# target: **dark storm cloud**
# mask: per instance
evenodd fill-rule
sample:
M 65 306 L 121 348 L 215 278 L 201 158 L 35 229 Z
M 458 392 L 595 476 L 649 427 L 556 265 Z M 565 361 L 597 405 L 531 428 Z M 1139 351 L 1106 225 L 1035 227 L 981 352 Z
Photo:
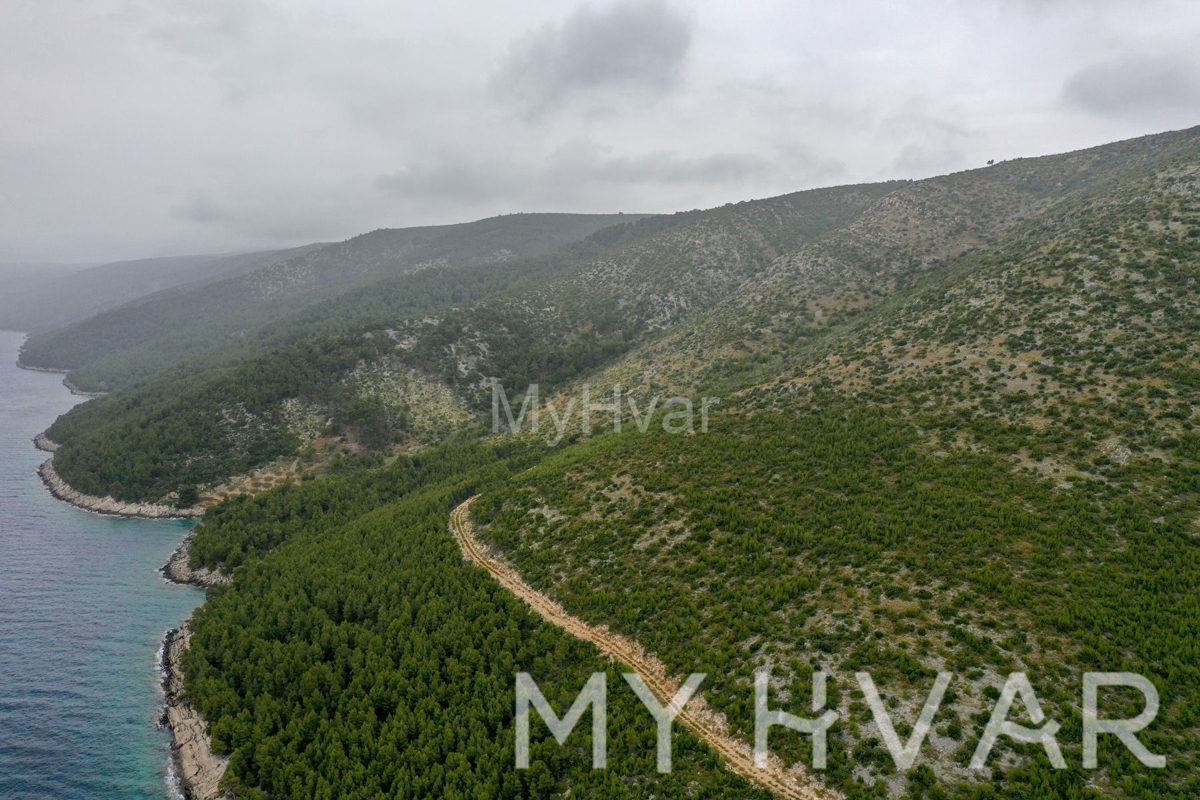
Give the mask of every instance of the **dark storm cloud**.
M 661 95 L 677 85 L 693 36 L 689 20 L 663 2 L 622 2 L 602 10 L 589 5 L 579 7 L 560 24 L 547 24 L 517 40 L 493 80 L 493 86 L 502 97 L 514 99 L 533 116 L 563 106 L 576 99 L 592 100 L 620 93 L 636 92 L 646 98 Z
M 1200 68 L 1194 55 L 1189 58 L 1169 56 L 1132 56 L 1089 66 L 1074 74 L 1065 85 L 1063 95 L 1067 104 L 1097 115 L 1119 117 L 1167 111 L 1190 110 L 1200 118 Z

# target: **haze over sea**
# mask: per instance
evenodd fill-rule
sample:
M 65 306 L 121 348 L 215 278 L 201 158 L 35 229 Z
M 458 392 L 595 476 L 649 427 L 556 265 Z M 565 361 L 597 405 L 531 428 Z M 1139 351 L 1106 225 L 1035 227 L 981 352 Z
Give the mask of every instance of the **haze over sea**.
M 31 439 L 82 398 L 72 397 L 62 385 L 60 375 L 25 371 L 14 366 L 24 334 L 0 331 L 0 797 L 4 800 L 106 800 L 168 797 L 169 734 L 155 728 L 162 701 L 156 657 L 165 631 L 181 623 L 204 598 L 200 590 L 167 584 L 157 571 L 187 531 L 189 523 L 121 519 L 84 512 L 53 499 L 41 484 L 35 469 L 48 455 L 34 449 Z

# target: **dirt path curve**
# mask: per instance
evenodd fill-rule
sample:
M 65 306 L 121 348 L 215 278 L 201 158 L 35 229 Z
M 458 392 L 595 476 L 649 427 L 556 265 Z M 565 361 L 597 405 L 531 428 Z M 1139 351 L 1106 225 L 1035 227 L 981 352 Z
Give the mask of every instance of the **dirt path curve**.
M 608 630 L 606 626 L 592 626 L 566 613 L 561 606 L 527 585 L 515 570 L 489 555 L 475 538 L 468 508 L 477 496 L 464 501 L 451 512 L 449 526 L 466 559 L 484 568 L 507 589 L 530 606 L 539 616 L 576 637 L 590 642 L 606 655 L 628 666 L 642 678 L 661 703 L 665 704 L 673 698 L 681 685 L 658 659 L 645 652 L 641 645 Z M 785 770 L 781 760 L 773 756 L 767 770 L 755 769 L 751 745 L 730 736 L 724 717 L 707 708 L 702 693 L 697 692 L 675 720 L 719 753 L 728 767 L 741 776 L 781 798 L 792 800 L 827 800 L 843 796 L 819 785 L 800 765 Z

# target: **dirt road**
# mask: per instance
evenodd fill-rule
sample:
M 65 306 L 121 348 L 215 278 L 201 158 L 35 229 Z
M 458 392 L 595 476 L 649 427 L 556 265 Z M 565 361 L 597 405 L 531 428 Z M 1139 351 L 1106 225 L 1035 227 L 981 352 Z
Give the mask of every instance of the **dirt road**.
M 465 559 L 486 569 L 507 589 L 530 606 L 539 616 L 576 637 L 592 643 L 607 656 L 626 665 L 639 675 L 661 703 L 665 704 L 673 698 L 682 684 L 670 674 L 663 663 L 649 654 L 637 643 L 609 631 L 606 626 L 592 626 L 566 613 L 560 605 L 528 586 L 516 571 L 488 554 L 475 538 L 468 511 L 473 497 L 453 509 L 450 518 L 450 530 L 459 544 Z M 791 800 L 828 800 L 841 797 L 840 793 L 822 787 L 799 765 L 787 770 L 778 758 L 772 757 L 769 767 L 764 770 L 754 768 L 753 753 L 749 744 L 730 736 L 724 718 L 707 707 L 699 691 L 685 706 L 676 721 L 719 753 L 729 769 L 779 797 Z

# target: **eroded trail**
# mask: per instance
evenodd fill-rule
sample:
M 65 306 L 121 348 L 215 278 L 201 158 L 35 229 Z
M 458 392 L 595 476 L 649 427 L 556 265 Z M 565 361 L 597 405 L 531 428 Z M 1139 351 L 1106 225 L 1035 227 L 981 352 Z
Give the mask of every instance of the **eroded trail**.
M 606 655 L 628 666 L 642 678 L 661 703 L 665 704 L 673 698 L 682 684 L 671 676 L 663 663 L 647 653 L 639 644 L 608 630 L 606 626 L 592 626 L 566 613 L 562 607 L 525 583 L 515 570 L 489 555 L 475 538 L 468 512 L 473 496 L 454 509 L 450 516 L 450 530 L 459 544 L 465 559 L 484 568 L 507 589 L 530 606 L 539 616 L 576 637 L 592 643 Z M 767 770 L 755 769 L 751 745 L 731 736 L 723 716 L 708 709 L 701 692 L 697 692 L 685 706 L 676 721 L 719 753 L 729 768 L 749 781 L 766 789 L 778 797 L 793 800 L 824 800 L 841 797 L 840 793 L 822 787 L 799 765 L 786 770 L 781 760 L 773 756 Z

